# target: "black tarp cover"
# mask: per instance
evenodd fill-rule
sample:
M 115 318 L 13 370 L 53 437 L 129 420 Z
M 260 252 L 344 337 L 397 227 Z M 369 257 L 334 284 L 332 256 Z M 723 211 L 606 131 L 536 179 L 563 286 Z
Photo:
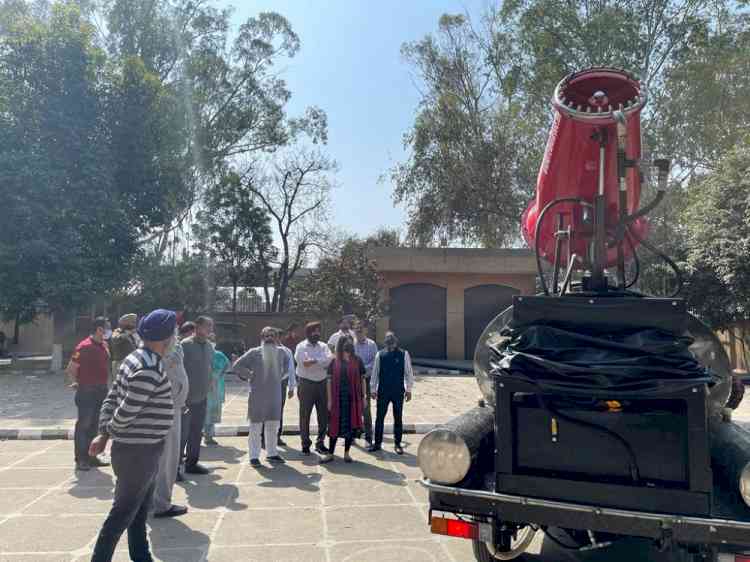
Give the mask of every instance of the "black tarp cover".
M 544 394 L 585 394 L 590 396 L 615 397 L 618 393 L 650 395 L 673 392 L 698 384 L 714 384 L 719 379 L 696 360 L 689 350 L 692 338 L 656 328 L 615 330 L 610 327 L 562 326 L 539 324 L 506 329 L 503 333 L 504 338 L 494 346 L 495 355 L 492 372 L 494 376 L 511 378 L 532 383 Z

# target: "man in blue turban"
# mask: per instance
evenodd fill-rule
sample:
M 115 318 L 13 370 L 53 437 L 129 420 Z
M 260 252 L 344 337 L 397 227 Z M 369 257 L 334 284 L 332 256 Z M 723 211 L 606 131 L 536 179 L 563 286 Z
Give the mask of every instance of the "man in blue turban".
M 115 489 L 113 506 L 99 534 L 91 562 L 109 562 L 123 532 L 127 529 L 130 555 L 133 560 L 151 560 L 146 530 L 146 521 L 151 505 L 165 438 L 168 434 L 173 423 L 174 407 L 170 381 L 164 371 L 162 359 L 175 341 L 176 314 L 171 310 L 157 309 L 142 318 L 138 325 L 138 333 L 143 341 L 142 347 L 132 352 L 123 360 L 112 388 L 103 404 L 100 417 L 99 434 L 90 445 L 89 454 L 97 455 L 105 449 L 108 440 L 112 438 L 111 463 L 117 479 Z

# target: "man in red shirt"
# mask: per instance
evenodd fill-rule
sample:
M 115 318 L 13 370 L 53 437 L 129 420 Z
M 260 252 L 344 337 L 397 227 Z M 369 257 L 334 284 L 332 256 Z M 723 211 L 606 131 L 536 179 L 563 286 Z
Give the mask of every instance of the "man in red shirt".
M 74 384 L 70 385 L 76 389 L 75 401 L 78 411 L 78 415 L 75 427 L 74 440 L 76 470 L 87 471 L 93 466 L 98 467 L 108 465 L 97 457 L 90 457 L 88 453 L 89 445 L 98 432 L 99 414 L 108 390 L 107 386 L 110 360 L 110 353 L 104 338 L 110 326 L 107 318 L 99 317 L 94 320 L 92 334 L 77 345 L 66 370 Z

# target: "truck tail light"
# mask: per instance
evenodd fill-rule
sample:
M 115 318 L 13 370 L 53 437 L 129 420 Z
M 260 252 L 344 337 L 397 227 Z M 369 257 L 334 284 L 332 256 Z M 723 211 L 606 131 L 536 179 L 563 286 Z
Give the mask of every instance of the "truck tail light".
M 451 519 L 439 517 L 431 517 L 431 532 L 435 534 L 468 539 L 477 539 L 479 535 L 479 527 L 478 523 L 464 521 L 455 519 Z
M 736 553 L 734 562 L 750 562 L 750 554 L 737 554 Z

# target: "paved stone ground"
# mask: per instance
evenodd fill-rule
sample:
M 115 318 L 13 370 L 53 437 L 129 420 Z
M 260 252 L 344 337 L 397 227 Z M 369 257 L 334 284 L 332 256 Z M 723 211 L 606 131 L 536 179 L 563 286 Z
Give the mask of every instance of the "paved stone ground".
M 220 446 L 203 450 L 203 457 L 213 470 L 209 476 L 196 476 L 175 488 L 175 501 L 189 506 L 191 512 L 179 519 L 150 521 L 150 538 L 159 560 L 180 562 L 246 560 L 281 561 L 439 561 L 471 559 L 468 541 L 440 538 L 430 535 L 426 525 L 426 494 L 416 480 L 421 475 L 414 459 L 419 438 L 409 440 L 406 455 L 399 457 L 387 449 L 375 456 L 354 447 L 355 464 L 345 464 L 339 459 L 330 465 L 319 465 L 317 456 L 303 457 L 299 452 L 299 438 L 292 437 L 286 453 L 288 465 L 255 469 L 248 464 L 245 438 L 220 438 Z M 76 474 L 72 469 L 72 444 L 67 441 L 0 441 L 0 562 L 71 562 L 88 560 L 98 529 L 110 507 L 114 479 L 109 468 Z M 123 539 L 116 561 L 127 560 L 126 543 Z
M 0 430 L 25 428 L 46 429 L 72 428 L 75 422 L 76 410 L 74 403 L 74 392 L 65 386 L 62 374 L 51 374 L 43 375 L 0 375 Z M 442 423 L 476 405 L 480 392 L 473 377 L 459 376 L 417 376 L 414 389 L 414 399 L 405 408 L 404 423 L 419 424 Z M 246 426 L 247 400 L 246 386 L 231 374 L 227 380 L 227 396 L 223 414 L 222 426 Z M 290 429 L 297 430 L 299 409 L 296 396 L 286 404 L 284 424 Z
M 282 450 L 288 461 L 287 465 L 255 469 L 248 464 L 245 438 L 220 438 L 220 447 L 203 448 L 202 461 L 213 470 L 208 476 L 194 476 L 175 487 L 174 502 L 189 506 L 190 512 L 181 518 L 149 521 L 149 537 L 157 560 L 164 562 L 227 562 L 231 561 L 292 562 L 457 562 L 474 560 L 469 541 L 430 535 L 427 525 L 427 495 L 417 481 L 421 475 L 414 456 L 421 436 L 408 436 L 405 456 L 394 455 L 388 440 L 385 450 L 373 456 L 355 446 L 352 452 L 356 463 L 346 464 L 339 459 L 328 465 L 319 465 L 317 456 L 303 457 L 299 452 L 299 438 L 288 438 L 290 447 Z M 0 562 L 84 562 L 89 560 L 97 533 L 110 507 L 114 482 L 111 468 L 76 474 L 72 468 L 72 443 L 63 440 L 49 441 L 0 441 Z M 668 562 L 642 542 L 632 542 L 581 555 L 562 550 L 538 535 L 520 562 L 634 562 Z M 114 559 L 118 562 L 129 560 L 124 536 Z

